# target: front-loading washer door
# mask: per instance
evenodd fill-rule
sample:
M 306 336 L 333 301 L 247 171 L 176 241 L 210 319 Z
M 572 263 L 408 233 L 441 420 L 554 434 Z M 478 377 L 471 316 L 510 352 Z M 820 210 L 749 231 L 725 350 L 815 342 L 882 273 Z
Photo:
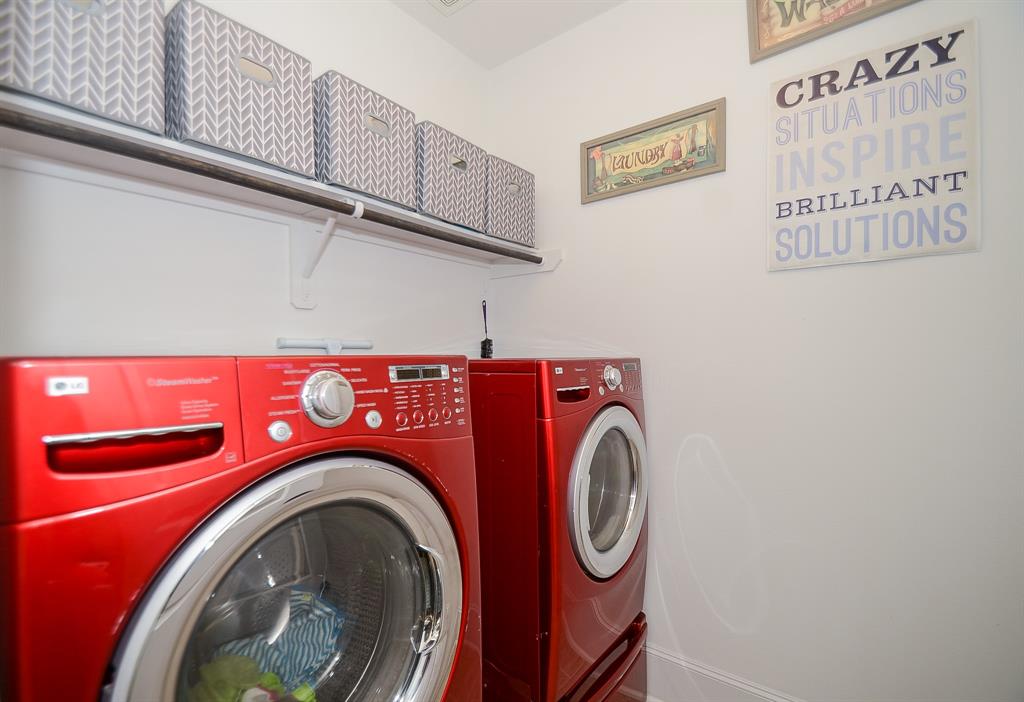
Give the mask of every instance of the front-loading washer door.
M 279 699 L 325 702 L 434 702 L 441 698 L 453 666 L 462 618 L 462 574 L 456 539 L 444 510 L 425 486 L 400 469 L 374 460 L 348 457 L 320 459 L 291 468 L 246 491 L 214 515 L 194 534 L 164 570 L 131 623 L 114 662 L 114 676 L 104 695 L 114 702 L 202 702 L 220 700 L 263 702 Z
M 641 427 L 632 413 L 623 406 L 611 406 L 599 413 L 588 426 L 575 453 L 568 493 L 568 523 L 571 541 L 579 563 L 593 578 L 604 579 L 614 576 L 628 560 L 639 539 L 646 511 L 648 482 L 646 445 Z

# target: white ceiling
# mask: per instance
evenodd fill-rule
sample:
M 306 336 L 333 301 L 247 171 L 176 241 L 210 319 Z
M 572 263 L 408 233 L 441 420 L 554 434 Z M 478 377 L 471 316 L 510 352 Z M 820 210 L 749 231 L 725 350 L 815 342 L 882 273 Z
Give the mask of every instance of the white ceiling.
M 605 11 L 618 4 L 622 0 L 472 0 L 449 16 L 445 16 L 427 0 L 392 0 L 396 5 L 464 54 L 485 68 L 492 68 L 539 45 Z

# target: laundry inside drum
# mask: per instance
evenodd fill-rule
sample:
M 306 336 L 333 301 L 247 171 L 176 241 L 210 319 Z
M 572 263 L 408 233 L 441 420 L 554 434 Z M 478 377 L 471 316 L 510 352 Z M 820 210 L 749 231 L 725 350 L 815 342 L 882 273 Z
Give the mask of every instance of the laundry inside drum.
M 178 678 L 178 702 L 343 702 L 359 700 L 390 700 L 407 686 L 418 656 L 411 639 L 430 604 L 415 541 L 397 516 L 379 504 L 357 500 L 345 500 L 305 512 L 274 528 L 239 558 L 210 595 L 189 638 Z

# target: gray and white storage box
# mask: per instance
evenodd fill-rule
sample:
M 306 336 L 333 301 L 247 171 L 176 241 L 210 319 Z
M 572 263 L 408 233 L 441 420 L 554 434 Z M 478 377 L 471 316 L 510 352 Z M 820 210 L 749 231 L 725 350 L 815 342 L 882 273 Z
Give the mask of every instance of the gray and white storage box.
M 485 226 L 485 212 L 487 169 L 486 151 L 431 122 L 422 122 L 417 125 L 417 206 L 421 212 L 452 223 L 483 231 Z
M 27 92 L 92 113 L 157 133 L 164 132 L 164 6 L 160 0 L 94 0 L 90 3 L 76 3 L 65 0 L 0 0 L 0 85 Z
M 179 140 L 196 142 L 233 152 L 308 176 L 314 176 L 311 62 L 292 51 L 193 0 L 180 0 L 167 16 L 166 88 L 167 92 L 167 135 Z
M 535 197 L 534 176 L 529 172 L 493 155 L 487 155 L 488 182 L 486 206 L 486 227 L 485 231 L 488 235 L 532 247 L 535 245 Z
M 319 180 L 353 189 L 412 208 L 416 208 L 416 126 L 414 113 L 338 72 L 331 70 L 314 80 L 314 115 L 316 172 Z

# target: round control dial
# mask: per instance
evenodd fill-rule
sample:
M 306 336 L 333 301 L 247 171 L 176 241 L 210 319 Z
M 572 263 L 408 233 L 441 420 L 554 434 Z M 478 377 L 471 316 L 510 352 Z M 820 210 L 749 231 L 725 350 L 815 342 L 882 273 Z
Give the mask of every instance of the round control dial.
M 339 426 L 351 416 L 355 403 L 354 392 L 348 381 L 337 371 L 324 370 L 310 375 L 303 386 L 301 394 L 301 403 L 306 416 L 316 425 L 327 428 Z
M 614 390 L 621 385 L 622 379 L 621 371 L 617 368 L 611 365 L 606 365 L 603 374 L 603 380 L 610 390 Z

